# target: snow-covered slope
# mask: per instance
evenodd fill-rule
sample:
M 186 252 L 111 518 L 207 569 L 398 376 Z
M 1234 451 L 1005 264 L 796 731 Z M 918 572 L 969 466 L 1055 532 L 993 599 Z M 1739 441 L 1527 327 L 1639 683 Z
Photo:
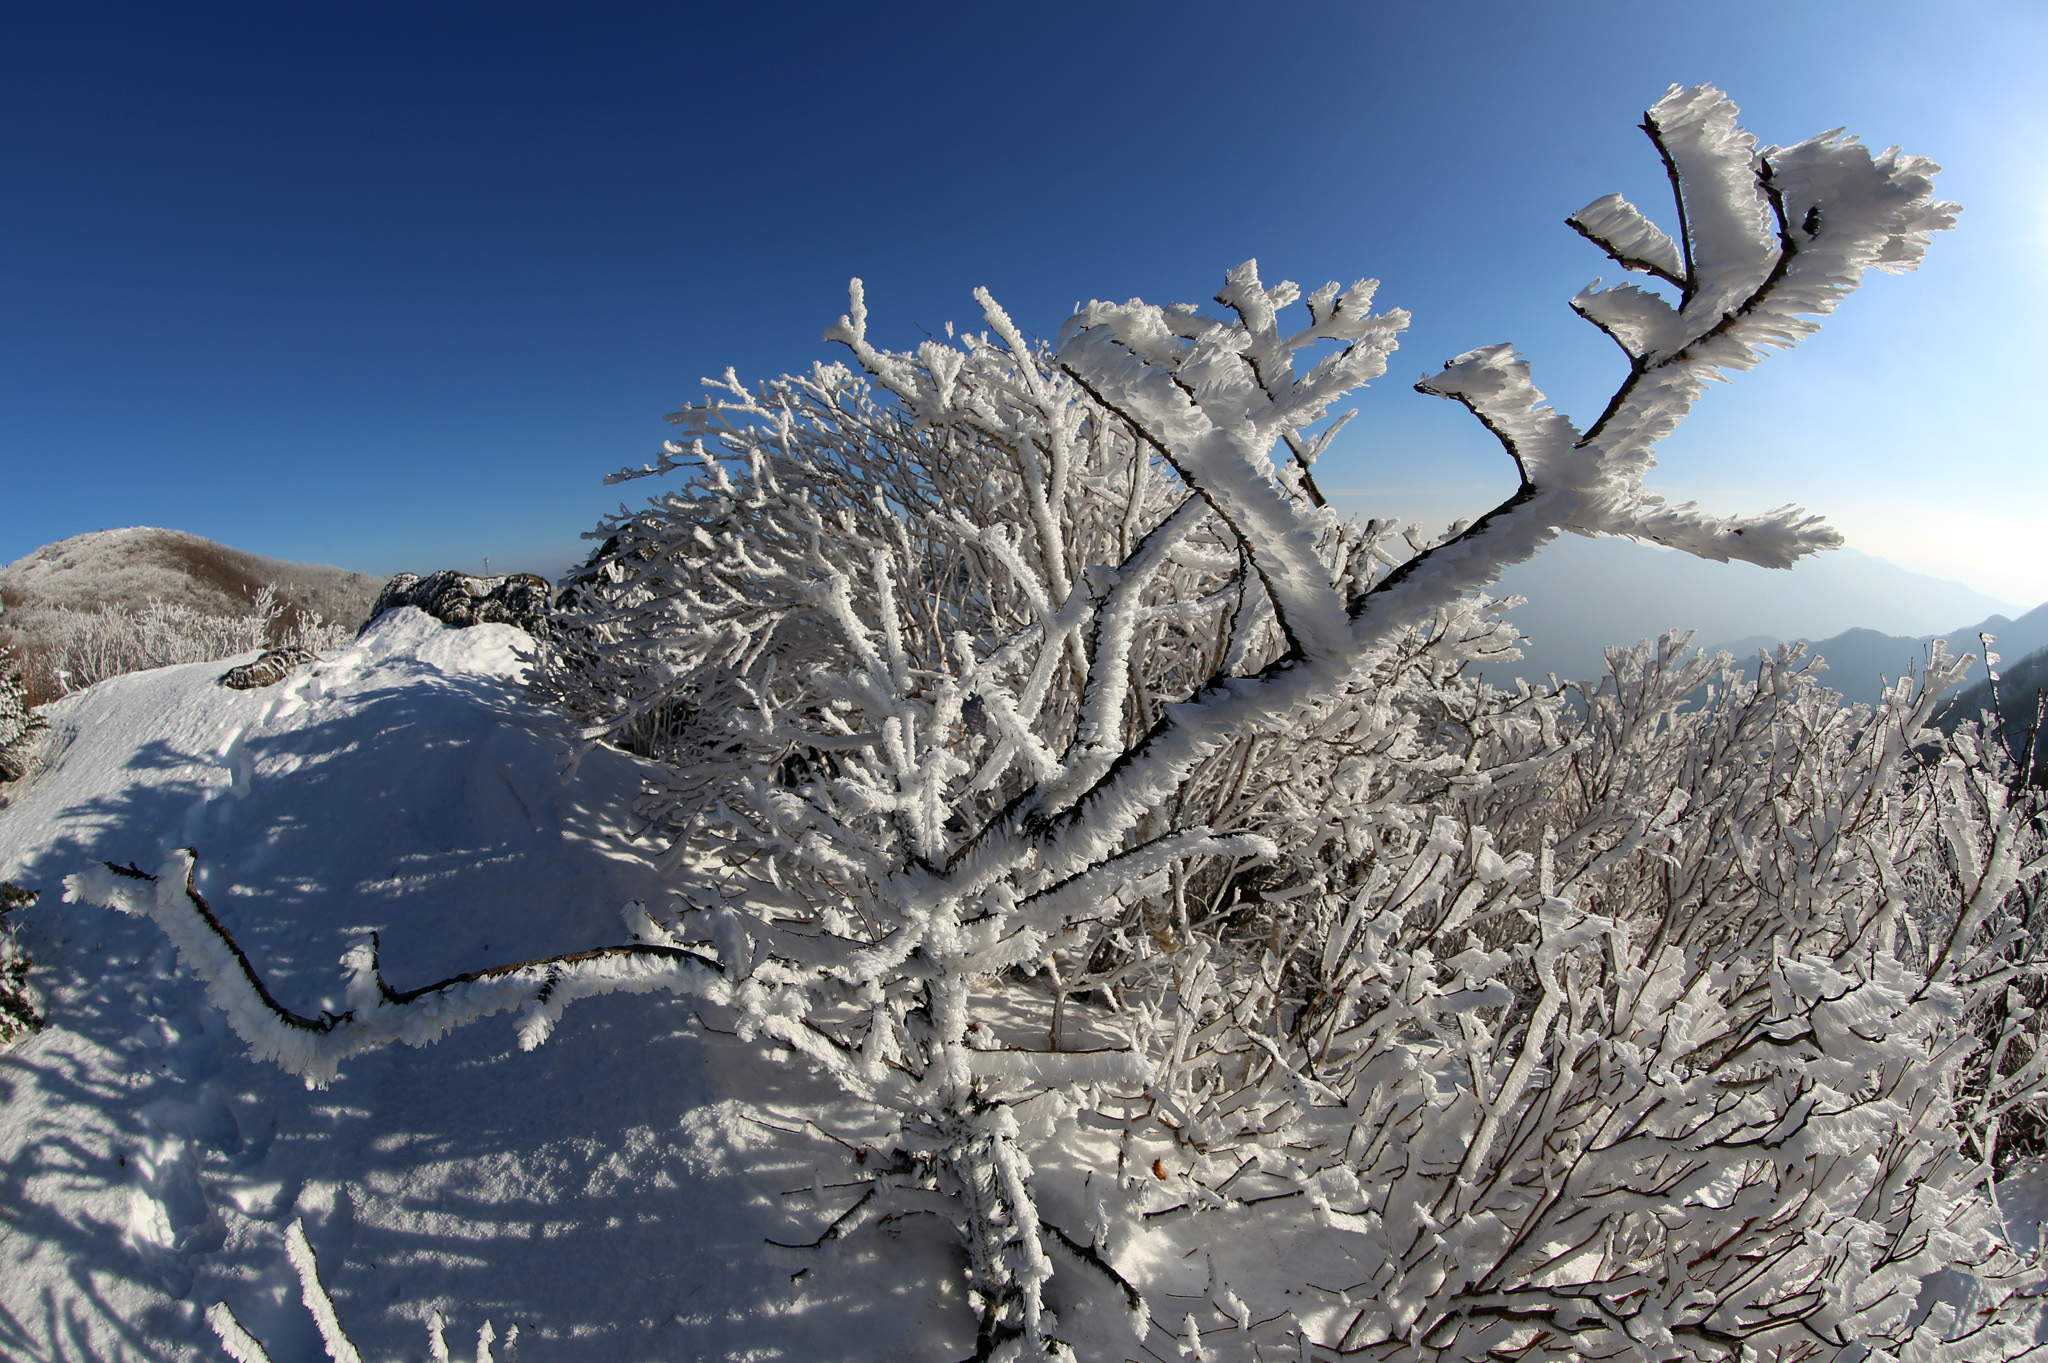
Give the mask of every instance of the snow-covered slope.
M 600 750 L 565 779 L 556 730 L 519 696 L 519 632 L 500 625 L 454 631 L 410 610 L 390 615 L 354 646 L 268 691 L 227 691 L 215 663 L 121 676 L 51 706 L 51 768 L 0 817 L 0 875 L 43 891 L 22 933 L 50 1002 L 50 1026 L 0 1058 L 0 1358 L 18 1361 L 224 1358 L 202 1312 L 223 1299 L 279 1361 L 322 1357 L 283 1250 L 283 1227 L 302 1216 L 345 1325 L 370 1360 L 424 1357 L 424 1318 L 439 1307 L 459 1342 L 489 1317 L 500 1333 L 519 1325 L 519 1360 L 962 1357 L 973 1349 L 946 1228 L 925 1216 L 823 1258 L 767 1246 L 763 1239 L 810 1240 L 846 1199 L 831 1188 L 846 1152 L 804 1122 L 858 1130 L 817 1082 L 692 1025 L 686 1003 L 623 996 L 580 1004 L 541 1050 L 520 1053 L 509 1025 L 493 1019 L 426 1050 L 395 1048 L 356 1059 L 326 1091 L 251 1061 L 152 923 L 61 899 L 61 878 L 98 858 L 153 868 L 167 847 L 197 846 L 200 888 L 287 1005 L 305 1013 L 342 1006 L 339 956 L 369 928 L 381 932 L 385 973 L 401 988 L 469 969 L 625 940 L 619 907 L 662 891 L 617 821 L 642 776 L 633 759 Z

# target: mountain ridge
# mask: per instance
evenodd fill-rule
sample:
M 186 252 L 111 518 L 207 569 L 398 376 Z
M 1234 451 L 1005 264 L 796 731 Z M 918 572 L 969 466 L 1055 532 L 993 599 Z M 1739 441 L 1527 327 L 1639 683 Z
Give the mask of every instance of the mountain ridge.
M 1596 679 L 1605 673 L 1604 650 L 1681 628 L 1693 631 L 1694 641 L 1733 641 L 1717 645 L 1739 652 L 1792 639 L 1833 641 L 1860 629 L 1908 643 L 1904 653 L 1881 649 L 1892 676 L 1903 670 L 1928 638 L 1967 633 L 1974 651 L 1976 625 L 1956 626 L 1958 621 L 2015 623 L 2038 615 L 1955 582 L 1929 577 L 1850 548 L 1819 555 L 1789 570 L 1768 570 L 1741 563 L 1721 564 L 1625 540 L 1563 536 L 1531 560 L 1509 570 L 1491 594 L 1526 598 L 1506 616 L 1526 637 L 1522 661 L 1502 669 L 1504 676 Z M 1829 660 L 1844 678 L 1861 663 L 1845 656 Z M 2027 650 L 2016 638 L 2005 650 L 2009 658 Z
M 1997 637 L 1991 651 L 2002 659 L 2015 662 L 2048 648 L 2048 603 L 2015 618 L 1996 613 L 1977 622 L 1939 634 L 1897 635 L 1856 627 L 1825 639 L 1780 639 L 1763 634 L 1711 646 L 1709 651 L 1726 650 L 1746 662 L 1761 648 L 1772 648 L 1783 642 L 1799 642 L 1828 663 L 1827 684 L 1852 702 L 1874 703 L 1884 683 L 1918 669 L 1934 640 L 1941 639 L 1952 656 L 1967 653 L 1980 659 L 1971 681 L 1983 681 L 1981 633 Z

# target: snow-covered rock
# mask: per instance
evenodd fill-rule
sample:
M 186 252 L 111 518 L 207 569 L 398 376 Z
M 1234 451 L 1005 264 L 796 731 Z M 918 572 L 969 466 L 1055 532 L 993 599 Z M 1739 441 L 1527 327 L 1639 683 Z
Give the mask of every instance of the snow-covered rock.
M 489 623 L 511 624 L 533 635 L 545 629 L 551 591 L 546 580 L 532 573 L 479 576 L 455 570 L 441 570 L 424 577 L 402 572 L 389 580 L 368 612 L 365 629 L 387 612 L 406 606 L 416 607 L 444 624 L 460 627 Z

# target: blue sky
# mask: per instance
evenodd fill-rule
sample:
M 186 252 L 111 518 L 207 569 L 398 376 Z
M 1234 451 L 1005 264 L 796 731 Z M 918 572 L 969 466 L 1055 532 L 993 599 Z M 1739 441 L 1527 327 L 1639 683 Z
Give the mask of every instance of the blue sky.
M 987 284 L 1024 325 L 1047 335 L 1085 298 L 1206 299 L 1230 264 L 1255 255 L 1268 279 L 1382 278 L 1381 305 L 1409 308 L 1416 324 L 1323 474 L 1360 511 L 1443 520 L 1480 511 L 1508 488 L 1506 461 L 1460 409 L 1410 392 L 1413 379 L 1474 344 L 1516 342 L 1562 409 L 1588 418 L 1621 376 L 1620 355 L 1564 302 L 1609 264 L 1561 224 L 1565 214 L 1614 189 L 1662 211 L 1658 163 L 1634 123 L 1670 82 L 1720 84 L 1767 143 L 1838 127 L 1942 161 L 1941 191 L 1967 208 L 1918 275 L 1874 278 L 1808 345 L 1715 392 L 1667 448 L 1658 486 L 1733 511 L 1799 501 L 1831 516 L 1860 548 L 2028 606 L 2048 597 L 2048 468 L 2040 429 L 2048 311 L 2048 10 L 2038 4 L 1392 5 L 1322 0 L 1262 5 L 1182 3 L 990 5 L 113 5 L 11 6 L 0 23 L 0 563 L 78 531 L 138 523 L 182 528 L 252 551 L 379 572 L 447 566 L 563 567 L 602 510 L 649 487 L 605 488 L 603 474 L 648 459 L 701 376 L 734 364 L 748 378 L 809 366 L 854 274 L 864 277 L 878 337 L 899 345 L 975 316 L 969 290 Z

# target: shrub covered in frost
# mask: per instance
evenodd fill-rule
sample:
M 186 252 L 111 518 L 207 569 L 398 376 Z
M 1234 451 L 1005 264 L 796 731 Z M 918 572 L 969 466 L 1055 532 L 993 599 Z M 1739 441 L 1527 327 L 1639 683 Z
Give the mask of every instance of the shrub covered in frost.
M 27 749 L 35 734 L 45 727 L 44 722 L 31 708 L 27 687 L 10 652 L 0 650 L 0 782 L 18 781 L 26 773 L 28 758 Z
M 1104 1319 L 1127 1319 L 1153 1354 L 1219 1358 L 1797 1357 L 1854 1346 L 1874 1357 L 1982 1357 L 2021 1346 L 2040 1269 L 1999 1235 L 1990 1180 L 2042 1099 L 2039 813 L 1990 751 L 1927 727 L 1960 666 L 1941 657 L 1873 710 L 1844 708 L 1782 652 L 1752 684 L 1672 638 L 1613 653 L 1606 681 L 1565 692 L 1481 685 L 1465 671 L 1513 646 L 1483 589 L 1562 531 L 1646 538 L 1706 557 L 1782 567 L 1840 537 L 1794 507 L 1737 519 L 1664 503 L 1641 479 L 1706 384 L 1808 334 L 1868 270 L 1909 270 L 1954 208 L 1933 199 L 1929 163 L 1834 136 L 1760 150 L 1715 90 L 1673 90 L 1645 119 L 1680 201 L 1676 239 L 1612 195 L 1570 221 L 1650 287 L 1587 288 L 1573 303 L 1626 353 L 1627 378 L 1587 430 L 1548 408 L 1507 346 L 1471 350 L 1418 387 L 1466 405 L 1501 441 L 1519 485 L 1503 504 L 1438 536 L 1337 517 L 1313 479 L 1343 395 L 1382 372 L 1407 316 L 1370 311 L 1375 285 L 1267 285 L 1251 262 L 1226 275 L 1220 310 L 1092 303 L 1037 346 L 983 293 L 984 331 L 893 353 L 871 343 L 861 289 L 830 336 L 855 360 L 749 388 L 729 373 L 644 478 L 681 474 L 679 486 L 600 527 L 606 546 L 573 586 L 536 684 L 585 726 L 668 762 L 640 811 L 670 831 L 674 904 L 628 912 L 635 943 L 392 994 L 368 945 L 353 957 L 348 1014 L 316 1020 L 283 1013 L 201 909 L 182 853 L 149 878 L 110 869 L 74 879 L 70 892 L 157 917 L 257 1051 L 319 1080 L 350 1054 L 513 1008 L 524 1045 L 538 1044 L 579 996 L 676 991 L 810 1061 L 868 1104 L 888 1134 L 852 1176 L 866 1188 L 816 1243 L 936 1201 L 962 1237 L 982 1358 L 1105 1351 Z M 1937 1269 L 1960 1273 L 1968 1300 L 1920 1300 Z M 1206 1287 L 1161 1277 L 1200 1251 Z
M 42 606 L 15 613 L 9 623 L 23 643 L 24 668 L 29 691 L 43 702 L 115 676 L 170 665 L 214 661 L 275 646 L 314 653 L 342 646 L 353 636 L 348 627 L 330 624 L 317 614 L 302 612 L 287 621 L 271 587 L 262 588 L 242 616 L 214 616 L 186 606 L 152 600 L 134 609 L 105 604 L 92 611 Z
M 1953 729 L 1966 720 L 1979 720 L 1998 740 L 2019 766 L 2031 771 L 2034 784 L 2048 786 L 2048 741 L 2044 741 L 2044 720 L 2048 720 L 2048 649 L 2038 650 L 2009 665 L 2003 665 L 1999 655 L 1991 650 L 1997 636 L 1981 634 L 1988 675 L 1959 691 L 1943 718 L 1943 727 Z
M 34 903 L 39 895 L 11 882 L 0 882 L 0 1048 L 40 1028 L 43 1021 L 40 996 L 28 979 L 30 961 L 17 940 L 15 923 L 7 920 L 11 914 Z

